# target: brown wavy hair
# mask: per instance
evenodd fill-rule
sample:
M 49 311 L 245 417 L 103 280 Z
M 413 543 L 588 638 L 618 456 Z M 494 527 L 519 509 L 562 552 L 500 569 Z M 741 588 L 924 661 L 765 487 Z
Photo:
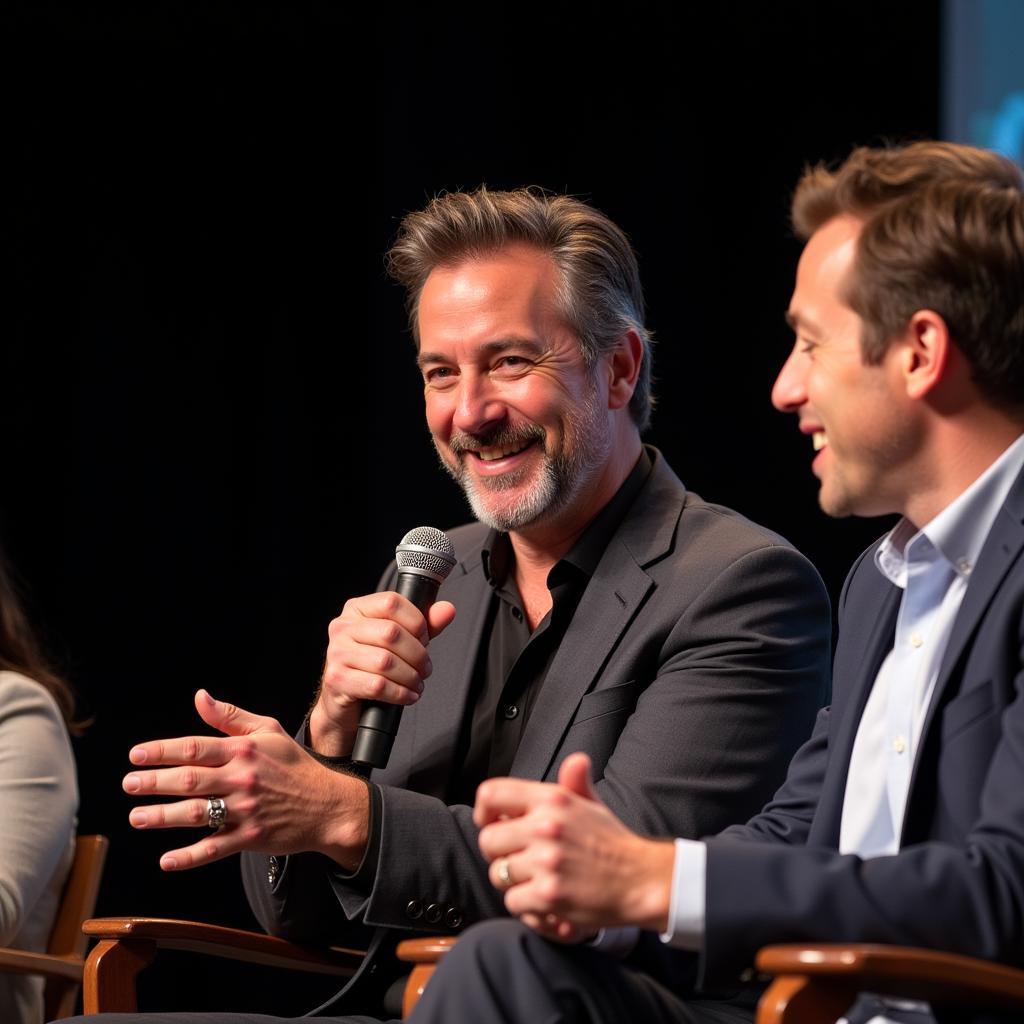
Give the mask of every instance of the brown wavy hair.
M 0 670 L 14 671 L 34 680 L 50 693 L 56 703 L 68 730 L 73 735 L 80 735 L 89 723 L 76 719 L 74 694 L 69 684 L 53 669 L 45 655 L 23 609 L 6 557 L 0 551 Z
M 944 318 L 953 340 L 970 363 L 975 384 L 992 405 L 1019 415 L 1024 409 L 1024 176 L 1017 164 L 993 152 L 951 143 L 930 141 L 883 148 L 858 147 L 836 170 L 820 165 L 806 170 L 795 191 L 791 213 L 795 232 L 805 240 L 834 216 L 848 214 L 864 221 L 855 258 L 844 287 L 844 300 L 865 321 L 862 349 L 866 363 L 879 363 L 893 338 L 904 330 L 915 311 L 929 308 Z

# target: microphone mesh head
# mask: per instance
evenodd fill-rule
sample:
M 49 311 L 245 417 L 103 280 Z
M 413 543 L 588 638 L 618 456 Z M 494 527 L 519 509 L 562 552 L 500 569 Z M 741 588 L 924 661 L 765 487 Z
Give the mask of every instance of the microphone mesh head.
M 396 550 L 396 559 L 399 570 L 408 570 L 419 571 L 437 578 L 439 582 L 446 578 L 455 564 L 454 548 L 446 534 L 432 527 L 421 526 L 409 531 L 402 539 Z

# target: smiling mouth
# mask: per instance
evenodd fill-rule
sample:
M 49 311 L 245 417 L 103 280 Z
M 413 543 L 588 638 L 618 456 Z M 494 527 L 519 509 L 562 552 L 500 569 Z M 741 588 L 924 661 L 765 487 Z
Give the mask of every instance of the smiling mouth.
M 472 451 L 472 454 L 482 461 L 487 462 L 494 461 L 514 455 L 518 454 L 536 443 L 535 439 L 531 439 L 521 444 L 492 447 L 487 447 Z

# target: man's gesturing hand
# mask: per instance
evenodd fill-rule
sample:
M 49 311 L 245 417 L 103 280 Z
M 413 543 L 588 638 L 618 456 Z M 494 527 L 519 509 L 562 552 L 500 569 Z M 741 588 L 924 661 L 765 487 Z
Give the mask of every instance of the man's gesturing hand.
M 598 798 L 591 785 L 589 757 L 573 753 L 561 766 L 558 785 L 507 778 L 487 780 L 479 786 L 474 812 L 482 854 L 491 862 L 490 879 L 504 891 L 507 910 L 550 937 L 571 941 L 605 926 L 632 925 L 664 931 L 667 923 L 675 849 L 671 841 L 645 839 L 628 830 Z
M 226 809 L 226 824 L 192 845 L 164 853 L 160 865 L 166 871 L 196 867 L 243 850 L 280 854 L 308 851 L 322 852 L 351 869 L 357 868 L 366 844 L 369 799 L 366 785 L 361 780 L 332 771 L 315 760 L 274 720 L 216 700 L 202 689 L 194 697 L 198 714 L 207 724 L 225 734 L 227 738 L 199 736 L 147 742 L 133 747 L 128 756 L 134 765 L 157 770 L 135 770 L 124 778 L 123 789 L 134 796 L 184 796 L 180 801 L 137 807 L 130 812 L 129 822 L 137 828 L 208 827 L 209 798 L 221 797 Z
M 407 705 L 417 702 L 432 668 L 426 649 L 428 641 L 446 628 L 454 618 L 455 610 L 451 602 L 441 601 L 432 605 L 425 616 L 407 599 L 393 592 L 383 592 L 349 600 L 345 605 L 341 615 L 330 623 L 328 648 L 320 691 L 309 721 L 310 745 L 320 753 L 331 756 L 351 755 L 363 700 L 375 700 L 398 705 Z

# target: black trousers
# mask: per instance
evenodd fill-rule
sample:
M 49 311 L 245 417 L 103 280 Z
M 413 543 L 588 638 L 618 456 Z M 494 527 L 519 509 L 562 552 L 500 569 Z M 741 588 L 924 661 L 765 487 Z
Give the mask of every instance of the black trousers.
M 673 1024 L 750 1024 L 754 1010 L 749 999 L 730 1001 L 679 996 L 653 978 L 592 949 L 551 944 L 517 922 L 502 919 L 470 928 L 443 960 L 410 1019 L 410 1024 Z M 927 1009 L 897 1007 L 865 993 L 846 1014 L 847 1024 L 864 1024 L 878 1017 L 908 1024 L 936 1024 Z
M 624 1024 L 635 1021 L 647 1024 L 750 1024 L 753 1010 L 722 1001 L 681 998 L 649 976 L 592 949 L 549 942 L 514 920 L 497 920 L 475 926 L 466 932 L 443 960 L 410 1019 L 413 1024 Z

